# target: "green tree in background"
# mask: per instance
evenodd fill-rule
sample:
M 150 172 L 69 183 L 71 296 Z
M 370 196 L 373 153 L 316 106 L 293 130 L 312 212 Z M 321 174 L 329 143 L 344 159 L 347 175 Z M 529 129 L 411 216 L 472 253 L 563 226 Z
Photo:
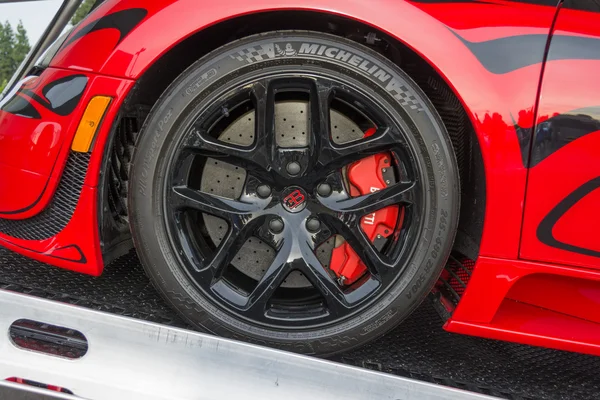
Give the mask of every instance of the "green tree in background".
M 13 57 L 15 56 L 13 51 L 15 38 L 14 37 L 14 33 L 11 26 L 8 21 L 4 24 L 0 23 L 0 91 L 4 89 L 8 80 L 15 70 Z
M 96 0 L 84 0 L 83 2 L 77 10 L 71 20 L 71 24 L 74 26 L 76 25 L 87 16 L 90 12 Z
M 0 93 L 4 89 L 8 81 L 13 74 L 24 59 L 30 50 L 30 45 L 26 30 L 21 22 L 17 25 L 16 34 L 8 20 L 4 24 L 0 23 Z
M 14 58 L 18 67 L 24 59 L 31 49 L 29 39 L 26 31 L 21 21 L 17 26 L 13 50 Z

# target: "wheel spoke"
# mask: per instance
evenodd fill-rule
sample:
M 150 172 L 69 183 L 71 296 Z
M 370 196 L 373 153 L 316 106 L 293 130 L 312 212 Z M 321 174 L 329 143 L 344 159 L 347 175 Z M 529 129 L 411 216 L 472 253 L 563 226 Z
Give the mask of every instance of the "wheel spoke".
M 268 156 L 263 152 L 257 151 L 256 146 L 244 147 L 223 142 L 210 137 L 205 131 L 198 129 L 193 129 L 187 136 L 182 145 L 184 154 L 191 153 L 203 157 L 217 159 L 223 162 L 242 168 L 247 171 L 253 171 L 256 175 L 266 176 L 266 172 L 269 168 Z
M 202 281 L 210 286 L 214 286 L 222 277 L 227 268 L 245 243 L 251 237 L 258 226 L 262 223 L 261 219 L 255 219 L 246 224 L 242 223 L 235 223 L 231 225 L 227 235 L 222 241 L 214 253 L 209 259 L 205 267 L 201 270 L 196 273 Z
M 323 152 L 332 147 L 330 121 L 331 103 L 333 92 L 331 85 L 321 80 L 311 82 L 309 94 L 310 119 L 309 134 L 309 156 L 313 167 L 319 161 Z
M 393 274 L 393 264 L 375 248 L 371 242 L 366 236 L 358 223 L 358 219 L 348 223 L 335 218 L 328 218 L 327 223 L 335 233 L 341 235 L 352 248 L 363 262 L 368 270 L 374 278 L 385 284 L 390 279 Z
M 259 157 L 264 158 L 272 162 L 273 156 L 275 149 L 275 95 L 272 80 L 268 79 L 264 79 L 257 82 L 252 85 L 251 93 L 255 109 L 255 144 L 253 147 L 253 152 L 258 154 Z
M 320 293 L 323 296 L 331 318 L 337 318 L 346 315 L 351 308 L 341 287 L 338 283 L 322 265 L 314 253 L 309 242 L 299 242 L 300 253 L 302 254 L 302 259 L 298 260 L 297 265 L 297 269 L 303 273 Z
M 325 205 L 335 212 L 355 214 L 358 218 L 375 212 L 388 206 L 399 204 L 407 206 L 413 204 L 414 198 L 414 191 L 416 188 L 416 182 L 400 182 L 378 191 L 361 196 L 355 197 L 340 201 L 323 199 Z
M 335 144 L 330 139 L 323 142 L 323 146 L 320 153 L 319 161 L 322 166 L 325 166 L 327 171 L 338 169 L 369 156 L 391 150 L 403 144 L 398 142 L 398 135 L 394 135 L 394 129 L 383 127 L 378 129 L 375 133 L 367 138 L 340 145 Z
M 306 78 L 301 78 L 290 80 L 273 78 L 275 79 L 264 79 L 254 84 L 252 90 L 256 113 L 256 128 L 257 144 L 260 143 L 260 147 L 255 151 L 266 154 L 270 162 L 270 171 L 277 174 L 280 178 L 287 179 L 302 175 L 312 166 L 311 161 L 315 158 L 314 154 L 319 146 L 315 141 L 314 136 L 319 136 L 318 130 L 311 139 L 311 132 L 316 129 L 309 129 L 308 133 L 309 141 L 309 146 L 300 148 L 288 147 L 279 147 L 275 138 L 282 132 L 275 132 L 275 108 L 276 92 L 290 90 L 307 90 L 316 95 L 317 89 L 312 87 L 312 81 Z M 295 164 L 295 168 L 287 168 L 291 164 Z M 313 104 L 311 96 L 311 105 Z
M 172 189 L 171 200 L 171 206 L 177 210 L 191 209 L 214 215 L 229 220 L 234 216 L 240 217 L 243 216 L 250 216 L 251 214 L 260 212 L 265 207 L 268 200 L 262 202 L 258 200 L 252 203 L 246 203 L 238 200 L 234 200 L 206 193 L 199 190 L 190 188 L 187 186 L 177 186 Z
M 293 269 L 293 262 L 290 258 L 292 245 L 291 241 L 284 241 L 275 258 L 253 291 L 248 297 L 247 310 L 254 314 L 258 314 L 259 317 L 264 317 L 268 303 L 273 296 L 275 292 L 281 285 L 286 278 Z

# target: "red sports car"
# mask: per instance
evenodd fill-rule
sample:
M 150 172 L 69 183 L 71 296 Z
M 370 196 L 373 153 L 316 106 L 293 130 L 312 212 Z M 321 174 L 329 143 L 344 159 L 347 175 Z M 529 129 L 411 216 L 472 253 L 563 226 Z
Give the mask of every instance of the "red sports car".
M 151 280 L 171 306 L 193 325 L 216 334 L 308 354 L 329 355 L 364 344 L 395 327 L 429 295 L 446 318 L 448 331 L 600 355 L 600 26 L 600 0 L 228 0 L 100 0 L 84 20 L 53 44 L 19 83 L 12 84 L 0 104 L 0 245 L 46 263 L 91 275 L 100 275 L 113 259 L 135 248 Z

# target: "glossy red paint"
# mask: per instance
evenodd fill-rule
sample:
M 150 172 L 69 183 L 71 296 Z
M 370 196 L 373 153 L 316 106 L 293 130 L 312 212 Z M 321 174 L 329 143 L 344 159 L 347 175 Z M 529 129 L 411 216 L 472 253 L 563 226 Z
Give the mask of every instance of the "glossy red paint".
M 484 257 L 479 257 L 467 288 L 451 320 L 473 323 L 490 323 L 493 319 L 501 304 L 515 284 L 521 279 L 528 276 L 538 274 L 545 274 L 557 277 L 567 277 L 600 282 L 600 272 L 570 267 L 528 261 L 499 259 Z M 533 291 L 543 291 L 544 287 L 534 288 Z M 569 304 L 570 298 L 564 297 L 565 304 Z
M 592 187 L 581 197 L 575 193 L 600 175 L 598 152 L 600 148 L 600 82 L 597 77 L 600 66 L 600 56 L 593 57 L 575 49 L 595 46 L 593 51 L 600 49 L 600 14 L 569 9 L 562 9 L 557 19 L 553 38 L 549 50 L 549 60 L 546 64 L 538 114 L 538 132 L 533 154 L 535 159 L 539 152 L 548 154 L 547 147 L 558 149 L 530 169 L 521 252 L 522 258 L 547 262 L 600 269 L 600 243 L 597 239 L 597 227 L 600 220 L 597 208 L 600 192 Z M 542 225 L 543 220 L 554 210 L 559 218 L 555 224 Z M 573 54 L 569 59 L 556 59 L 565 53 Z M 566 118 L 573 122 L 565 127 Z M 555 239 L 558 243 L 552 243 L 551 236 Z M 564 122 L 553 123 L 561 118 Z
M 492 324 L 480 324 L 457 321 L 450 321 L 445 327 L 448 331 L 457 333 L 525 344 L 542 347 L 549 347 L 561 350 L 583 353 L 600 356 L 600 325 L 591 322 L 537 307 L 532 306 L 506 299 Z
M 62 231 L 54 237 L 42 240 L 20 240 L 0 233 L 0 244 L 15 251 L 40 261 L 75 271 L 98 276 L 104 268 L 99 235 L 97 199 L 98 176 L 90 171 L 99 171 L 103 156 L 103 151 L 93 152 L 89 165 L 88 171 L 77 206 L 70 221 Z M 51 179 L 59 180 L 68 156 L 76 128 L 88 103 L 94 96 L 103 95 L 114 98 L 99 130 L 92 151 L 96 148 L 103 148 L 124 99 L 134 82 L 122 79 L 86 74 L 89 79 L 89 83 L 77 109 L 73 112 L 67 128 L 63 129 L 63 135 L 60 140 L 62 144 L 57 155 L 58 159 L 52 160 L 45 158 L 36 160 L 40 163 L 56 163 Z M 29 217 L 25 212 L 18 215 L 26 222 Z M 29 181 L 21 181 L 18 187 L 27 186 Z M 79 251 L 75 251 L 73 246 L 78 247 L 83 258 L 79 256 Z M 5 115 L 6 119 L 20 117 Z M 53 197 L 51 192 L 46 203 Z M 0 177 L 0 181 L 4 181 L 7 177 Z
M 597 311 L 600 304 L 600 273 L 596 271 L 526 261 L 497 259 L 485 257 L 479 257 L 468 287 L 452 317 L 445 325 L 445 329 L 452 332 L 535 345 L 600 355 L 600 325 Z M 594 315 L 593 319 L 587 318 Z
M 38 78 L 28 81 L 23 88 L 38 96 L 38 100 L 34 100 L 30 94 L 20 93 L 19 97 L 28 100 L 40 115 L 40 119 L 27 118 L 0 110 L 0 173 L 2 193 L 20 193 L 16 196 L 0 196 L 0 218 L 13 219 L 26 219 L 34 216 L 47 207 L 59 183 L 75 132 L 87 104 L 92 97 L 104 94 L 114 97 L 123 97 L 131 85 L 129 81 L 49 68 Z M 60 115 L 41 105 L 40 99 L 45 100 L 42 88 L 54 82 L 76 74 L 84 76 L 88 79 L 85 92 L 74 111 L 65 116 Z M 97 185 L 97 176 L 86 183 L 92 186 Z M 98 142 L 102 142 L 101 133 L 98 133 Z
M 0 193 L 7 194 L 0 197 L 0 209 L 5 212 L 0 213 L 2 218 L 11 219 L 23 219 L 22 215 L 27 215 L 27 208 L 40 202 L 38 209 L 30 208 L 29 211 L 32 215 L 38 213 L 43 206 L 43 204 L 47 204 L 52 195 L 53 191 L 46 188 L 55 188 L 58 183 L 47 176 L 6 165 L 0 164 Z M 27 185 L 22 184 L 27 181 Z M 24 211 L 18 212 L 20 210 Z
M 538 230 L 542 222 L 562 201 L 588 182 L 600 176 L 600 166 L 597 161 L 600 144 L 600 131 L 579 138 L 551 155 L 530 170 L 527 204 L 525 216 L 521 254 L 522 258 L 590 268 L 600 268 L 600 257 L 583 254 L 543 243 L 539 238 Z M 598 203 L 593 200 L 598 198 L 597 191 L 592 191 L 570 207 L 563 207 L 564 214 L 549 232 L 558 240 L 564 243 L 599 252 L 597 229 L 599 220 L 597 208 Z M 552 190 L 548 190 L 548 185 L 552 185 Z
M 0 218 L 26 218 L 37 214 L 46 207 L 56 188 L 62 168 L 55 172 L 57 158 L 65 138 L 64 131 L 68 131 L 73 121 L 72 115 L 61 116 L 45 108 L 38 102 L 32 99 L 31 95 L 21 94 L 17 98 L 29 101 L 39 118 L 32 118 L 25 116 L 13 114 L 0 110 L 0 164 L 2 193 L 22 193 L 22 196 L 0 196 Z M 39 77 L 35 77 L 27 81 L 22 88 L 43 98 L 42 88 L 52 82 L 74 74 L 70 71 L 48 69 Z
M 597 236 L 597 227 L 600 226 L 600 214 L 596 211 L 600 202 L 600 189 L 595 189 L 576 203 L 557 221 L 554 230 L 554 235 L 557 240 L 564 243 L 569 243 L 577 247 L 592 250 L 600 253 L 600 243 Z M 596 265 L 594 264 L 587 264 L 587 266 Z M 598 136 L 600 132 L 593 134 Z M 598 140 L 594 144 L 598 146 Z
M 540 273 L 527 276 L 519 280 L 508 292 L 507 297 L 512 300 L 550 310 L 600 324 L 600 284 L 600 280 L 592 280 Z M 556 294 L 549 297 L 549 293 Z
M 599 307 L 600 258 L 547 245 L 539 239 L 538 228 L 556 206 L 588 182 L 600 176 L 596 156 L 600 147 L 600 132 L 592 132 L 553 151 L 527 170 L 531 127 L 538 129 L 537 141 L 544 134 L 543 123 L 579 108 L 598 106 L 600 84 L 597 79 L 598 59 L 560 60 L 553 40 L 545 69 L 538 113 L 536 107 L 546 41 L 556 14 L 556 7 L 501 0 L 481 2 L 428 2 L 393 0 L 374 0 L 366 10 L 363 0 L 271 0 L 216 2 L 205 8 L 199 0 L 149 2 L 144 0 L 107 0 L 85 21 L 90 22 L 132 9 L 143 9 L 126 31 L 104 28 L 67 42 L 38 81 L 49 79 L 52 74 L 84 74 L 90 81 L 77 109 L 65 120 L 44 113 L 44 121 L 60 125 L 56 144 L 37 147 L 34 151 L 52 152 L 45 158 L 38 155 L 27 162 L 19 158 L 23 154 L 32 155 L 27 146 L 40 124 L 0 114 L 0 190 L 14 190 L 18 177 L 29 184 L 27 191 L 13 200 L 0 199 L 0 207 L 15 209 L 43 193 L 40 208 L 9 217 L 20 219 L 29 217 L 47 205 L 58 182 L 70 151 L 69 147 L 85 106 L 94 95 L 108 95 L 115 98 L 97 135 L 79 203 L 69 224 L 55 237 L 39 241 L 22 241 L 0 234 L 0 244 L 41 261 L 87 274 L 100 275 L 103 266 L 98 227 L 98 186 L 102 162 L 118 110 L 134 84 L 161 56 L 186 38 L 210 26 L 242 16 L 274 11 L 291 12 L 297 10 L 341 16 L 379 29 L 415 51 L 437 71 L 459 98 L 472 122 L 482 152 L 486 179 L 486 216 L 477 263 L 466 292 L 445 328 L 450 331 L 600 355 L 600 329 L 594 311 Z M 553 229 L 555 239 L 577 247 L 599 250 L 592 238 L 598 191 L 592 191 L 558 219 Z M 600 14 L 564 8 L 557 17 L 554 36 L 600 38 Z M 41 190 L 42 179 L 49 179 L 48 190 Z M 85 28 L 85 22 L 70 37 L 75 37 Z M 547 262 L 518 261 L 518 257 Z M 20 138 L 14 145 L 7 135 Z M 43 141 L 52 135 L 43 132 Z M 553 292 L 565 293 L 559 299 Z

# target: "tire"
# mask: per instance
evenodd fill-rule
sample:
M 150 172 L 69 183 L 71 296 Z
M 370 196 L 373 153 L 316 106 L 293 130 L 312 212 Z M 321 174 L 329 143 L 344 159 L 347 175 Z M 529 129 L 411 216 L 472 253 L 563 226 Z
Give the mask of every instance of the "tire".
M 459 217 L 459 181 L 457 165 L 449 137 L 439 115 L 420 88 L 397 66 L 368 48 L 340 37 L 306 31 L 283 31 L 251 36 L 221 47 L 195 63 L 170 86 L 155 105 L 143 128 L 134 154 L 129 195 L 130 222 L 135 246 L 147 273 L 156 287 L 172 307 L 187 321 L 201 330 L 226 337 L 301 353 L 326 356 L 349 350 L 377 338 L 399 324 L 423 301 L 439 277 L 452 248 Z M 321 79 L 335 82 L 338 94 L 347 89 L 373 101 L 373 110 L 381 110 L 402 135 L 402 144 L 406 157 L 398 161 L 397 174 L 414 174 L 414 202 L 407 202 L 406 217 L 398 226 L 398 235 L 385 248 L 403 256 L 386 255 L 390 268 L 363 261 L 371 278 L 360 278 L 381 285 L 345 315 L 347 309 L 337 311 L 328 292 L 320 285 L 329 279 L 318 270 L 314 288 L 317 298 L 323 293 L 319 318 L 331 322 L 315 323 L 297 316 L 293 326 L 262 321 L 266 314 L 251 314 L 222 301 L 202 285 L 214 285 L 215 278 L 209 282 L 199 272 L 204 261 L 187 255 L 196 253 L 181 244 L 209 240 L 195 238 L 207 233 L 195 225 L 202 217 L 170 217 L 172 207 L 181 212 L 171 201 L 172 190 L 168 186 L 174 182 L 183 161 L 184 137 L 190 137 L 190 127 L 195 118 L 208 118 L 210 107 L 224 100 L 226 88 L 241 88 L 252 79 L 267 79 L 293 73 L 299 79 Z M 306 190 L 308 208 L 326 199 Z M 195 142 L 204 158 L 210 156 L 208 141 Z M 228 118 L 230 111 L 224 106 L 219 109 L 221 119 Z M 289 235 L 297 235 L 304 227 L 296 225 Z M 368 257 L 366 250 L 358 249 L 362 257 Z M 405 239 L 406 245 L 393 244 Z M 228 222 L 230 231 L 236 222 Z M 258 149 L 254 159 L 261 159 Z M 272 164 L 270 173 L 278 169 Z M 384 274 L 394 275 L 384 280 Z M 268 237 L 278 236 L 270 231 Z M 284 170 L 279 177 L 289 173 Z

